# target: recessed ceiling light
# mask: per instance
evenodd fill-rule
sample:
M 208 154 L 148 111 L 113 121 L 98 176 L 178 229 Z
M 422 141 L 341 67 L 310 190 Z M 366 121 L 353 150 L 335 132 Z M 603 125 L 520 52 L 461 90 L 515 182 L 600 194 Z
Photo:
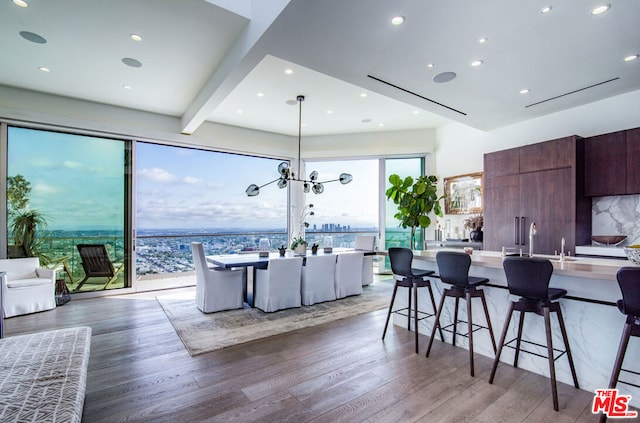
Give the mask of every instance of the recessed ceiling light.
M 481 66 L 479 65 L 483 64 L 483 61 L 482 60 L 476 60 L 472 62 L 471 61 L 471 66 L 474 67 Z
M 394 25 L 401 25 L 403 22 L 404 24 L 405 19 L 403 16 L 396 16 L 391 19 L 391 23 Z
M 258 92 L 256 95 L 259 97 L 264 97 L 264 93 L 262 92 Z
M 379 122 L 378 127 L 383 127 L 384 125 L 384 123 L 380 123 Z
M 637 57 L 640 57 L 640 55 L 636 54 L 635 55 L 631 55 L 627 56 L 623 59 L 625 62 L 630 62 L 635 60 L 639 58 Z
M 360 97 L 365 98 L 369 95 L 368 94 L 363 92 L 363 93 L 360 94 Z
M 591 10 L 591 14 L 594 15 L 599 15 L 606 12 L 611 7 L 609 4 L 606 4 L 598 6 Z
M 293 74 L 293 69 L 292 69 L 288 68 L 290 69 L 285 69 L 285 74 Z
M 243 110 L 242 109 L 238 109 L 237 112 L 237 114 L 243 114 Z
M 124 64 L 128 66 L 137 68 L 142 67 L 142 63 L 136 59 L 127 57 L 126 57 L 122 59 L 121 59 Z
M 415 115 L 419 114 L 419 111 L 418 110 L 414 110 L 412 113 Z
M 130 90 L 133 88 L 129 85 L 122 85 L 122 88 L 126 90 Z
M 50 72 L 50 69 L 46 67 L 42 66 L 38 67 L 39 70 L 43 72 Z
M 435 66 L 434 63 L 429 63 L 428 65 L 427 63 L 427 68 L 433 68 Z
M 548 13 L 552 10 L 552 6 L 546 6 L 542 8 L 541 7 L 540 12 L 544 14 Z
M 142 41 L 143 37 L 138 34 L 132 33 L 131 35 L 130 33 L 130 38 L 134 41 Z
M 333 114 L 333 111 L 331 110 L 327 110 L 327 112 L 325 113 L 329 114 Z
M 530 89 L 523 89 L 518 92 L 521 94 L 526 94 L 530 92 Z
M 17 6 L 24 8 L 28 7 L 28 3 L 26 1 L 22 0 L 13 0 L 13 3 Z
M 484 37 L 482 37 L 478 39 L 478 42 L 482 44 L 487 42 L 488 40 L 488 38 Z

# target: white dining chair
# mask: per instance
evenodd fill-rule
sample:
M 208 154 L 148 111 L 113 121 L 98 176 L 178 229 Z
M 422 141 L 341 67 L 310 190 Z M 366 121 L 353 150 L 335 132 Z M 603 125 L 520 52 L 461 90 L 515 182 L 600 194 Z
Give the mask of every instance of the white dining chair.
M 196 273 L 196 305 L 203 313 L 208 313 L 226 310 L 243 308 L 243 299 L 244 281 L 242 269 L 235 270 L 225 269 L 215 267 L 211 268 L 208 267 L 202 244 L 198 242 L 192 242 L 191 247 Z
M 375 251 L 375 235 L 359 235 L 355 237 L 354 249 L 358 250 L 369 251 Z M 373 283 L 373 260 L 374 256 L 364 256 L 363 261 L 363 270 L 362 285 L 365 286 L 369 285 Z
M 255 306 L 261 310 L 267 312 L 271 312 L 283 309 L 297 307 L 301 307 L 301 289 L 302 257 L 283 257 L 279 258 L 270 259 L 266 269 L 256 269 L 255 274 Z
M 349 252 L 338 254 L 337 256 L 335 276 L 335 288 L 336 298 L 342 298 L 353 295 L 359 295 L 363 293 L 362 282 L 363 252 Z
M 336 300 L 335 286 L 334 286 L 336 262 L 336 255 L 328 254 L 327 255 L 307 256 L 305 264 L 302 269 L 301 289 L 302 305 L 311 305 L 321 302 Z

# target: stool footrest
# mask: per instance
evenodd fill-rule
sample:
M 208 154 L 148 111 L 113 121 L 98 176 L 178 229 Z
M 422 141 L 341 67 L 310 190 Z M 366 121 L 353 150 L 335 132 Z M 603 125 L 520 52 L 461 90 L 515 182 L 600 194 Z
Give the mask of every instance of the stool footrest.
M 527 350 L 520 347 L 520 352 L 524 352 L 543 358 L 547 359 L 548 357 L 547 355 L 541 354 L 534 351 Z M 524 343 L 537 346 L 542 348 L 547 349 L 546 345 L 531 341 L 526 340 L 522 339 L 520 343 Z M 566 353 L 566 350 L 556 349 L 558 348 L 553 348 L 553 351 L 559 353 L 556 357 L 555 353 L 553 360 L 556 361 Z M 517 340 L 517 337 L 507 342 L 502 346 L 516 350 L 516 346 L 509 345 Z
M 482 329 L 490 329 L 486 326 L 483 326 L 472 322 L 472 333 Z M 453 333 L 455 331 L 448 329 L 454 326 L 453 322 L 443 327 L 441 325 L 440 328 L 444 331 L 449 333 Z M 458 320 L 456 327 L 468 328 L 468 321 Z M 456 335 L 467 337 L 469 336 L 468 330 L 466 333 L 462 333 L 456 330 Z
M 404 317 L 413 317 L 414 315 L 414 310 L 407 307 L 399 309 L 395 310 L 394 310 L 390 313 L 394 313 Z M 434 316 L 435 316 L 435 313 L 431 313 L 425 312 L 418 310 L 417 312 L 419 316 L 422 315 L 422 317 L 418 317 L 418 321 Z M 409 314 L 406 313 L 407 309 Z
M 631 382 L 620 380 L 618 380 L 618 383 L 621 383 L 638 388 L 640 388 L 640 385 Z M 640 372 L 638 372 L 622 368 L 621 367 L 620 372 L 624 372 L 629 373 L 635 375 L 640 375 Z

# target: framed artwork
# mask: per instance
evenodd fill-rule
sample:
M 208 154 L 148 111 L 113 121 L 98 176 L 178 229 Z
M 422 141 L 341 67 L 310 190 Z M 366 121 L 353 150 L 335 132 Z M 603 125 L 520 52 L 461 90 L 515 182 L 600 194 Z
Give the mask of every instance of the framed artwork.
M 444 178 L 445 206 L 445 214 L 477 214 L 482 212 L 483 208 L 482 197 L 482 180 L 483 176 L 482 172 L 474 173 Z

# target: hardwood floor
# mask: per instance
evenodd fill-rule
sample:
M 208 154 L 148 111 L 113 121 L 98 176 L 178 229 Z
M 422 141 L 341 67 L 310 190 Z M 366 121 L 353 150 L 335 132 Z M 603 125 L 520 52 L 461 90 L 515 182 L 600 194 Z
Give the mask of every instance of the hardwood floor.
M 595 422 L 598 418 L 590 413 L 593 394 L 559 383 L 560 412 L 553 412 L 548 378 L 502 364 L 492 386 L 487 381 L 492 361 L 484 356 L 476 355 L 476 378 L 469 377 L 468 351 L 436 341 L 429 359 L 423 357 L 428 337 L 421 335 L 421 354 L 415 354 L 412 333 L 398 327 L 391 327 L 384 342 L 380 339 L 387 310 L 366 314 L 190 358 L 155 298 L 158 293 L 145 293 L 73 301 L 52 311 L 6 319 L 5 336 L 50 329 L 85 325 L 92 326 L 93 332 L 83 422 L 226 422 L 233 421 L 304 422 L 462 422 Z

